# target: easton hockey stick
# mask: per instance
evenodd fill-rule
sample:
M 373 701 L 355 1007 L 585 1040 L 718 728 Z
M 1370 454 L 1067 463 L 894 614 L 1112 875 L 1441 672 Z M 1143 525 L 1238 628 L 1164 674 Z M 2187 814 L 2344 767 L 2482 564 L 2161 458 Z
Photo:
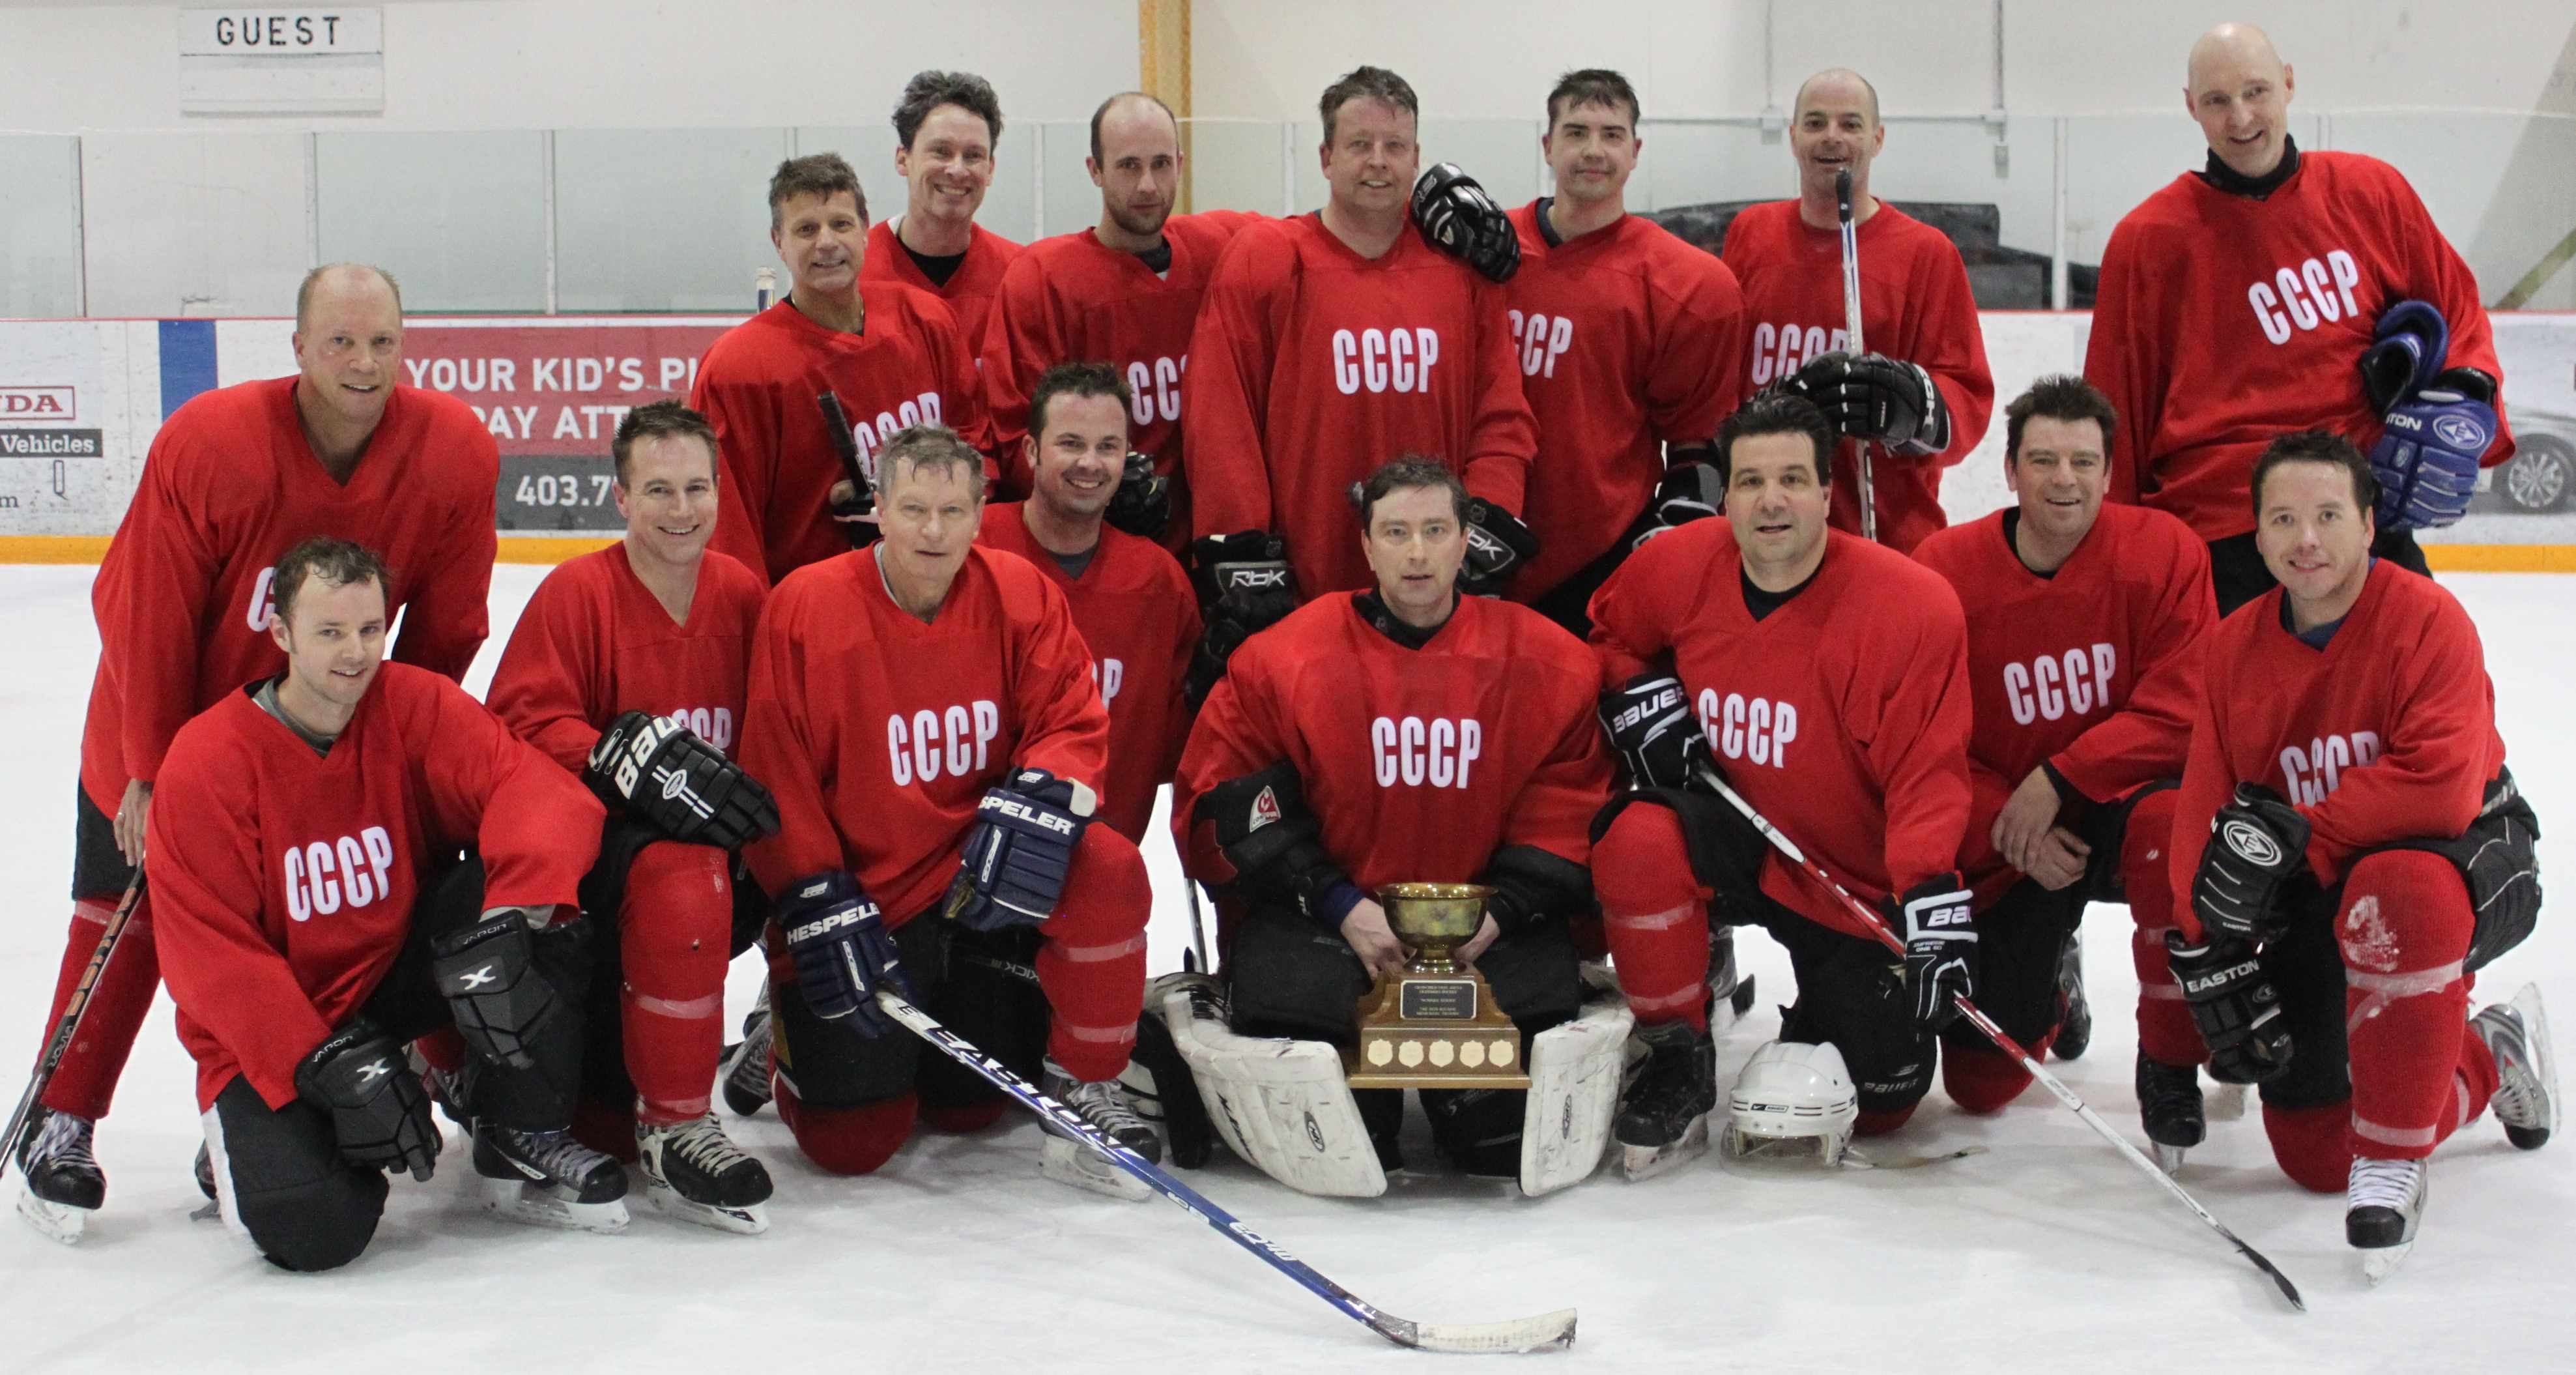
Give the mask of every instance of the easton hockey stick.
M 20 1137 L 33 1110 L 75 1038 L 77 1028 L 95 986 L 145 893 L 145 874 L 139 865 L 131 884 L 109 920 L 88 963 L 74 987 L 63 1012 L 41 1054 L 35 1072 L 9 1120 L 5 1135 L 0 1135 L 0 1175 L 16 1160 Z
M 2013 1057 L 2041 1084 L 2140 1171 L 2150 1177 L 2269 1278 L 2294 1309 L 2305 1312 L 2304 1302 L 2295 1284 L 2264 1255 L 2246 1243 L 2091 1108 L 1967 997 L 1954 997 L 1954 1003 L 1966 1019 L 2004 1053 Z M 1905 947 L 1878 912 L 1859 901 L 1758 812 L 1711 767 L 1703 764 L 1694 776 L 1733 806 L 1779 851 L 1830 892 L 1882 944 L 1902 956 Z
M 1051 1126 L 1071 1135 L 1221 1234 L 1397 1346 L 1449 1353 L 1520 1353 L 1567 1347 L 1574 1339 L 1577 1315 L 1572 1308 L 1518 1320 L 1484 1324 L 1422 1323 L 1384 1313 L 1298 1259 L 1150 1161 L 1105 1136 L 1079 1116 L 891 990 L 879 990 L 875 1001 L 888 1015 L 1046 1120 Z
M 1848 167 L 1836 172 L 1837 215 L 1840 235 L 1842 280 L 1848 353 L 1855 359 L 1865 356 L 1858 258 L 1854 220 L 1853 183 Z M 1877 515 L 1875 507 L 1874 475 L 1868 439 L 1855 440 L 1861 527 L 1865 540 L 1877 541 Z

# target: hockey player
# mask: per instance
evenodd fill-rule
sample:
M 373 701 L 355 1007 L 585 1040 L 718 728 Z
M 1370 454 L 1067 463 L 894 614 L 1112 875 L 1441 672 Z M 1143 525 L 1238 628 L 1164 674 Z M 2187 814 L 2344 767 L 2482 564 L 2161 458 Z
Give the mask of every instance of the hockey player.
M 2211 149 L 2204 170 L 2180 176 L 2123 217 L 2104 250 L 2085 374 L 2119 409 L 2124 472 L 2112 498 L 2145 502 L 2183 518 L 2210 546 L 2217 606 L 2226 615 L 2274 585 L 2249 519 L 2248 473 L 2272 438 L 2318 426 L 2368 445 L 2381 488 L 2376 555 L 2426 572 L 2412 529 L 2449 524 L 2466 509 L 2478 466 L 2505 463 L 2515 444 L 2499 410 L 2500 366 L 2476 282 L 2401 173 L 2362 153 L 2301 151 L 2287 130 L 2293 71 L 2253 25 L 2222 24 L 2198 39 L 2190 55 L 2185 101 Z
M 2005 475 L 2017 504 L 1927 538 L 1915 557 L 1949 581 L 1965 611 L 1974 720 L 1968 769 L 1975 800 L 1960 861 L 1979 910 L 1978 1003 L 2033 1053 L 2079 1054 L 2091 1030 L 2076 958 L 2077 925 L 2088 901 L 2127 902 L 2137 925 L 2132 949 L 2140 985 L 2137 1085 L 2149 1135 L 2169 1164 L 2201 1138 L 2203 1117 L 2194 1064 L 2204 1057 L 2164 955 L 2174 901 L 2165 863 L 2205 637 L 2216 622 L 2203 546 L 2178 519 L 2138 506 L 2104 505 L 2118 421 L 2107 399 L 2077 376 L 2043 377 L 2006 408 Z M 1994 1112 L 2026 1088 L 2031 1075 L 1967 1025 L 1942 1032 L 1941 1069 L 1949 1097 L 1969 1112 Z
M 1208 287 L 1193 340 L 1185 400 L 1192 422 L 1193 551 L 1214 670 L 1234 645 L 1302 599 L 1372 586 L 1367 564 L 1348 533 L 1347 488 L 1382 463 L 1404 452 L 1434 457 L 1458 469 L 1471 496 L 1465 591 L 1498 594 L 1534 547 L 1519 517 L 1536 439 L 1499 282 L 1517 256 L 1509 225 L 1477 188 L 1444 164 L 1415 193 L 1431 214 L 1457 217 L 1479 248 L 1489 227 L 1501 252 L 1483 264 L 1493 281 L 1436 249 L 1408 223 L 1407 189 L 1416 185 L 1418 99 L 1400 75 L 1363 65 L 1327 87 L 1320 102 L 1324 139 L 1318 155 L 1331 195 L 1322 211 L 1242 229 Z M 1482 204 L 1492 223 L 1458 212 L 1459 199 Z
M 983 505 L 980 457 L 952 432 L 924 426 L 895 436 L 882 462 L 885 539 L 801 572 L 772 592 L 755 637 L 741 763 L 777 794 L 782 831 L 745 851 L 754 874 L 777 901 L 769 934 L 777 1106 L 808 1158 L 832 1173 L 867 1174 L 893 1156 L 919 1118 L 947 1131 L 992 1123 L 1004 1105 L 979 1079 L 900 1033 L 873 1000 L 879 987 L 901 990 L 997 1058 L 1019 1060 L 1012 968 L 1023 942 L 1034 941 L 1034 974 L 1053 1010 L 1042 1040 L 1048 1092 L 1103 1131 L 1152 1158 L 1160 1148 L 1114 1082 L 1129 1059 L 1142 997 L 1150 888 L 1135 844 L 1092 823 L 1109 727 L 1087 651 L 1053 582 L 1020 557 L 972 545 Z M 1137 1199 L 1143 1187 L 1067 1139 L 1049 1136 L 1041 1161 L 1048 1176 Z
M 986 504 L 977 543 L 1021 556 L 1057 585 L 1093 661 L 1093 676 L 1110 720 L 1098 820 L 1141 845 L 1160 788 L 1172 779 L 1189 729 L 1183 681 L 1201 630 L 1188 579 L 1172 556 L 1147 539 L 1109 527 L 1103 517 L 1127 488 L 1147 479 L 1131 474 L 1121 481 L 1130 442 L 1129 416 L 1136 396 L 1107 363 L 1062 363 L 1045 371 L 1034 385 L 1021 461 L 1033 475 L 1033 494 L 1026 502 Z
M 923 70 L 908 80 L 891 118 L 898 141 L 894 166 L 908 188 L 904 215 L 867 229 L 865 279 L 874 282 L 900 283 L 933 294 L 948 306 L 971 356 L 980 354 L 986 319 L 1011 261 L 1022 251 L 1020 245 L 984 228 L 973 220 L 990 188 L 1003 121 L 997 95 L 986 79 L 970 73 Z
M 715 435 L 704 419 L 674 400 L 630 410 L 613 438 L 617 504 L 628 525 L 620 543 L 564 563 L 531 594 L 493 677 L 488 703 L 513 732 L 590 785 L 613 809 L 582 891 L 583 909 L 616 936 L 596 979 L 587 1081 L 610 1091 L 607 1129 L 585 1133 L 589 1145 L 638 1158 L 648 1199 L 678 1217 L 725 1230 L 762 1231 L 771 1184 L 763 1163 L 734 1146 L 708 1108 L 721 1042 L 724 981 L 739 909 L 766 910 L 757 892 L 739 895 L 732 851 L 777 824 L 767 791 L 728 759 L 744 709 L 748 653 L 763 589 L 743 564 L 706 546 L 719 521 Z
M 917 424 L 945 424 L 982 446 L 988 442 L 980 390 L 964 331 L 941 301 L 897 281 L 861 277 L 869 253 L 867 206 L 855 173 L 837 153 L 786 159 L 768 186 L 772 244 L 791 275 L 789 295 L 718 338 L 702 360 L 689 401 L 719 435 L 722 519 L 710 547 L 740 561 L 769 585 L 789 572 L 875 538 L 872 487 L 878 452 L 896 431 Z M 819 401 L 836 397 L 852 430 L 860 482 L 852 483 Z
M 325 1270 L 353 1261 L 370 1242 L 395 1169 L 428 1179 L 442 1144 L 420 1080 L 403 1060 L 403 1043 L 452 1023 L 471 1052 L 461 1076 L 474 1115 L 474 1170 L 514 1214 L 600 1230 L 623 1228 L 625 1177 L 617 1162 L 578 1145 L 565 1130 L 580 1050 L 581 960 L 574 889 L 594 854 L 600 805 L 453 684 L 411 665 L 382 663 L 392 580 L 376 554 L 344 541 L 317 537 L 278 558 L 270 636 L 285 658 L 285 672 L 237 687 L 180 730 L 169 748 L 147 834 L 149 874 L 180 1038 L 194 1058 L 214 1188 L 226 1223 L 281 1269 Z
M 1529 1045 L 1579 1012 L 1582 989 L 1568 920 L 1591 904 L 1586 826 L 1607 794 L 1611 767 L 1590 714 L 1596 671 L 1583 645 L 1524 606 L 1457 593 L 1465 552 L 1464 487 L 1446 466 L 1411 458 L 1376 469 L 1356 496 L 1373 590 L 1319 597 L 1242 647 L 1194 727 L 1174 797 L 1175 829 L 1187 871 L 1227 891 L 1247 908 L 1224 952 L 1234 1033 L 1351 1045 L 1358 1000 L 1407 955 L 1372 892 L 1394 882 L 1484 883 L 1494 888 L 1481 928 L 1456 954 L 1481 972 Z M 1345 1167 L 1323 1181 L 1257 1151 L 1255 1161 L 1287 1182 L 1319 1192 L 1377 1194 L 1400 1159 L 1401 1091 L 1340 1089 L 1322 1114 L 1309 1105 L 1301 1127 Z M 1526 1092 L 1423 1090 L 1439 1153 L 1469 1174 L 1523 1176 Z M 1258 1075 L 1208 1077 L 1201 1079 L 1237 1118 L 1269 1098 Z M 1598 1159 L 1602 1123 L 1593 1122 L 1582 1174 Z
M 1016 469 L 1029 423 L 1031 397 L 1041 375 L 1058 362 L 1103 359 L 1123 375 L 1132 398 L 1132 441 L 1158 481 L 1123 483 L 1106 516 L 1115 528 L 1161 542 L 1177 556 L 1186 551 L 1191 531 L 1182 418 L 1183 382 L 1200 301 L 1226 245 L 1252 216 L 1224 209 L 1172 217 L 1187 172 L 1175 119 L 1160 100 L 1132 91 L 1106 100 L 1092 115 L 1089 175 L 1102 192 L 1102 216 L 1095 227 L 1033 242 L 1006 269 L 984 333 L 981 359 L 988 406 L 1006 470 Z M 1013 472 L 1012 489 L 1026 489 L 1026 473 Z
M 1744 390 L 1745 303 L 1730 268 L 1648 220 L 1626 213 L 1623 191 L 1642 151 L 1636 92 L 1618 72 L 1590 69 L 1565 73 L 1548 96 L 1549 128 L 1541 142 L 1557 191 L 1511 213 L 1520 242 L 1521 268 L 1505 289 L 1527 399 L 1537 421 L 1538 455 L 1530 470 L 1527 514 L 1539 551 L 1512 583 L 1512 593 L 1579 636 L 1589 632 L 1585 604 L 1639 540 L 1688 520 L 1714 514 L 1720 499 L 1709 444 Z
M 1754 396 L 1720 430 L 1727 521 L 1700 521 L 1650 541 L 1596 594 L 1591 609 L 1602 683 L 1601 718 L 1634 790 L 1615 796 L 1595 825 L 1594 870 L 1611 952 L 1651 1056 L 1623 1100 L 1616 1128 L 1634 1178 L 1660 1170 L 1705 1146 L 1705 1116 L 1715 1101 L 1713 1042 L 1705 1025 L 1710 921 L 1763 925 L 1789 952 L 1799 996 L 1782 1023 L 1783 1041 L 1835 1044 L 1856 1083 L 1859 1135 L 1900 1127 L 1931 1083 L 1934 1033 L 1956 1016 L 1953 995 L 1973 994 L 1978 932 L 1955 866 L 1971 798 L 1965 760 L 1972 719 L 1964 624 L 1957 597 L 1939 576 L 1893 551 L 1827 528 L 1834 434 L 1820 409 L 1777 389 Z M 1853 894 L 1882 902 L 1908 953 L 1896 960 L 1826 893 L 1788 866 L 1729 804 L 1691 781 L 1709 766 Z
M 46 1028 L 52 1029 L 146 851 L 149 812 L 163 756 L 181 725 L 249 680 L 275 673 L 281 662 L 267 627 L 278 554 L 310 534 L 342 536 L 381 550 L 406 573 L 392 610 L 406 610 L 394 660 L 461 679 L 487 633 L 486 599 L 496 546 L 497 446 L 470 408 L 448 396 L 401 384 L 402 308 L 394 280 L 375 267 L 338 263 L 309 272 L 297 293 L 296 376 L 226 387 L 188 400 L 156 432 L 135 494 L 100 569 L 92 594 L 101 648 L 82 737 L 73 884 L 74 912 Z M 69 1241 L 103 1200 L 105 1183 L 90 1146 L 158 983 L 152 897 L 143 898 L 89 998 L 77 1038 L 51 1080 L 30 1133 L 15 1144 L 26 1186 L 22 1211 L 47 1233 Z
M 1856 72 L 1831 68 L 1809 78 L 1798 91 L 1790 138 L 1800 183 L 1797 198 L 1747 208 L 1728 226 L 1723 256 L 1741 284 L 1750 324 L 1748 390 L 1786 380 L 1825 411 L 1841 435 L 1876 447 L 1873 474 L 1880 540 L 1907 552 L 1946 523 L 1939 499 L 1940 473 L 1964 458 L 1983 437 L 1993 406 L 1993 386 L 1970 285 L 1959 251 L 1943 234 L 1871 195 L 1872 171 L 1886 138 L 1875 89 Z M 1855 359 L 1847 346 L 1836 187 L 1837 173 L 1851 173 L 1865 355 Z M 1857 463 L 1837 464 L 1832 522 L 1841 531 L 1860 531 Z
M 2540 903 L 2533 814 L 2508 773 L 2477 628 L 2447 591 L 2370 550 L 2375 537 L 2371 464 L 2349 441 L 2317 429 L 2275 439 L 2250 474 L 2258 550 L 2279 587 L 2230 615 L 2212 637 L 2177 810 L 2169 872 L 2181 894 L 2170 958 L 2220 1079 L 2261 1083 L 2265 1126 L 2282 1171 L 2312 1191 L 2347 1187 L 2346 1233 L 2370 1279 L 2385 1278 L 2414 1240 L 2425 1202 L 2428 1153 L 2491 1104 L 2514 1146 L 2542 1146 L 2557 1122 L 2556 1085 L 2538 988 L 2467 1016 L 2473 973 L 2529 935 Z

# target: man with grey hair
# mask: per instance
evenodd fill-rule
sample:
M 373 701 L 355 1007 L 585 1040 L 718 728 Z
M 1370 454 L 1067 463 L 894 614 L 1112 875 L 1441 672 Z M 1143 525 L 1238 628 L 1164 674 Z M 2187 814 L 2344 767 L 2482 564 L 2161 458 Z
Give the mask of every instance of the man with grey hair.
M 389 614 L 405 611 L 392 659 L 461 680 L 488 631 L 486 603 L 496 546 L 497 444 L 470 408 L 455 398 L 401 384 L 403 327 L 398 286 L 382 268 L 341 262 L 313 269 L 298 289 L 294 376 L 243 383 L 186 399 L 154 435 L 135 494 L 102 563 L 92 594 L 101 648 L 83 735 L 72 889 L 75 908 L 46 1027 L 53 1028 L 143 861 L 153 785 L 179 726 L 250 681 L 279 673 L 284 659 L 268 633 L 276 557 L 303 539 L 327 534 L 378 550 L 405 575 Z M 28 1188 L 20 1212 L 51 1236 L 73 1241 L 105 1192 L 90 1143 L 160 980 L 148 897 L 140 900 L 84 1006 L 78 1030 L 15 1151 Z
M 907 84 L 891 118 L 898 140 L 894 165 L 907 184 L 907 204 L 900 218 L 880 222 L 868 233 L 866 279 L 898 282 L 927 291 L 949 304 L 972 352 L 980 350 L 986 318 L 1010 262 L 1021 252 L 1021 246 L 974 223 L 991 183 L 1003 120 L 998 98 L 989 82 L 973 73 L 926 70 L 916 73 Z

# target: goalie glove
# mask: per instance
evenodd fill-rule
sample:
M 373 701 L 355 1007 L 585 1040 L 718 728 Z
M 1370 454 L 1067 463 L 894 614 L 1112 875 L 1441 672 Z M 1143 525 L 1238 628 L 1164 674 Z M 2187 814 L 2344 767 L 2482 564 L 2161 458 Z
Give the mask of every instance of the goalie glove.
M 1479 497 L 1466 500 L 1461 534 L 1468 544 L 1457 582 L 1458 591 L 1469 596 L 1500 596 L 1520 567 L 1537 554 L 1539 542 L 1524 522 L 1498 506 Z
M 1453 163 L 1440 162 L 1421 173 L 1411 197 L 1411 216 L 1423 238 L 1437 250 L 1472 267 L 1489 281 L 1502 284 L 1514 277 L 1521 260 L 1517 232 L 1507 216 L 1476 181 Z
M 737 765 L 673 719 L 631 709 L 613 721 L 591 750 L 583 777 L 595 794 L 635 819 L 651 824 L 674 840 L 735 850 L 754 840 L 777 834 L 780 822 L 775 800 L 766 788 Z
M 1127 455 L 1120 482 L 1103 516 L 1109 525 L 1125 533 L 1159 541 L 1170 519 L 1170 478 L 1156 472 L 1153 456 L 1131 450 Z
M 1005 785 L 986 791 L 979 805 L 977 819 L 965 845 L 961 870 L 950 886 L 945 906 L 946 915 L 982 932 L 1042 924 L 1056 911 L 1078 842 L 1096 810 L 1096 795 L 1088 785 L 1035 768 L 1016 771 Z
M 1856 358 L 1842 351 L 1816 357 L 1788 380 L 1788 389 L 1816 404 L 1844 437 L 1881 444 L 1893 452 L 1931 454 L 1948 447 L 1950 430 L 1948 411 L 1928 371 L 1915 364 L 1874 353 Z

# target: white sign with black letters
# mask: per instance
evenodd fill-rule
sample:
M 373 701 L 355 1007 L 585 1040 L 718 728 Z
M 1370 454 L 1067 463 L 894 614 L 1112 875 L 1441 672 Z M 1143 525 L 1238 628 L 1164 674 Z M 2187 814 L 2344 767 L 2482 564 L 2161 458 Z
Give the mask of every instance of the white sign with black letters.
M 180 11 L 180 108 L 188 114 L 376 113 L 382 111 L 384 30 L 381 7 L 330 9 L 187 9 Z

